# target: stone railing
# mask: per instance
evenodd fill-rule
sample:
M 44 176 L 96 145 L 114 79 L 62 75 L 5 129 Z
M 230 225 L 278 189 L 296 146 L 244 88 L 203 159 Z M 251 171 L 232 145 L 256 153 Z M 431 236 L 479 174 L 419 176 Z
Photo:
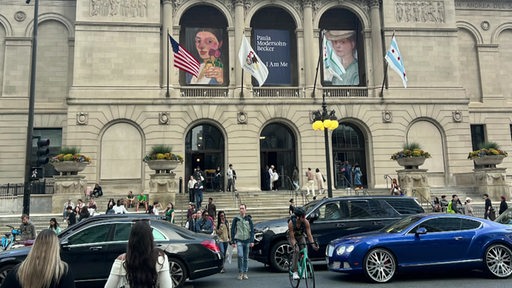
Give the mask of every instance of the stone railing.
M 180 95 L 181 97 L 185 97 L 202 98 L 202 97 L 209 98 L 225 98 L 229 97 L 229 89 L 226 87 L 189 87 L 185 88 L 181 88 L 180 91 Z

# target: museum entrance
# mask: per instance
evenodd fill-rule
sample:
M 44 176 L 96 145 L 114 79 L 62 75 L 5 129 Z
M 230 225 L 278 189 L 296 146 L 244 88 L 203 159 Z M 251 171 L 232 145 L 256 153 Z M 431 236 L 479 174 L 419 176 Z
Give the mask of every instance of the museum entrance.
M 293 169 L 296 165 L 296 137 L 289 127 L 280 123 L 273 123 L 267 125 L 262 131 L 260 137 L 260 167 L 261 171 L 260 175 L 261 179 L 261 189 L 265 191 L 270 189 L 270 180 L 268 170 L 271 165 L 275 166 L 276 171 L 279 175 L 279 179 L 277 182 L 278 189 L 286 190 L 291 189 L 291 178 Z
M 361 129 L 350 123 L 340 123 L 339 127 L 333 131 L 332 138 L 332 142 L 335 182 L 334 184 L 336 189 L 340 189 L 350 187 L 354 187 L 352 169 L 357 163 L 360 167 L 363 175 L 362 175 L 361 180 L 364 187 L 367 187 L 367 173 L 365 149 L 365 139 Z
M 225 171 L 224 159 L 225 143 L 224 136 L 218 128 L 210 124 L 200 124 L 192 128 L 187 134 L 185 146 L 185 172 L 184 187 L 186 187 L 189 178 L 193 173 L 195 168 L 198 167 L 203 171 L 205 179 L 204 187 L 205 191 L 217 191 L 224 190 L 224 173 L 220 173 L 220 177 L 215 178 L 215 172 L 218 166 L 223 171 Z

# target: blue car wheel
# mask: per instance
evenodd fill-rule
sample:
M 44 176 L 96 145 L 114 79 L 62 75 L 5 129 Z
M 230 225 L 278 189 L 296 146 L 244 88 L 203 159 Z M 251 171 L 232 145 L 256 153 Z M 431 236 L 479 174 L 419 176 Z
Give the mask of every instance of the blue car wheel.
M 387 250 L 379 248 L 376 248 L 368 252 L 364 259 L 363 266 L 366 277 L 373 282 L 381 283 L 385 283 L 391 280 L 395 274 L 397 267 L 396 261 L 393 255 Z
M 488 273 L 492 276 L 498 278 L 508 278 L 512 273 L 512 251 L 507 247 L 501 244 L 491 245 L 486 251 L 485 256 L 485 267 Z

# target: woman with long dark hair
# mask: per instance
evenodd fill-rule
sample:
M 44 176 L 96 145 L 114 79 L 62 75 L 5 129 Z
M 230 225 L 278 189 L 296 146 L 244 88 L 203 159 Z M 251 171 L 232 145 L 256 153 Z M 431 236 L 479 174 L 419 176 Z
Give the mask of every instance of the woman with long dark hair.
M 224 259 L 226 260 L 226 253 L 230 240 L 229 223 L 227 219 L 224 211 L 218 211 L 216 231 L 215 229 L 215 231 L 220 240 L 219 245 L 219 247 Z M 224 273 L 224 269 L 222 269 L 220 273 Z
M 132 226 L 128 243 L 127 252 L 119 256 L 114 262 L 108 279 L 105 288 L 129 287 L 138 288 L 173 288 L 173 283 L 170 276 L 169 264 L 167 256 L 163 251 L 155 247 L 154 238 L 152 233 L 152 229 L 148 221 L 135 221 Z
M 19 288 L 23 287 L 38 288 L 71 288 L 75 287 L 74 278 L 67 264 L 60 257 L 60 244 L 55 232 L 49 229 L 45 229 L 39 233 L 26 259 L 20 264 L 16 266 L 11 270 L 2 283 L 1 288 Z

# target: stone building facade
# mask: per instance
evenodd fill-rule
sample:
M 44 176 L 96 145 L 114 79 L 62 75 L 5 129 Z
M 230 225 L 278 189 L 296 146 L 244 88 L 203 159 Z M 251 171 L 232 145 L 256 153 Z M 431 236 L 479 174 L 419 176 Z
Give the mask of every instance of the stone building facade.
M 219 167 L 224 173 L 231 162 L 238 176 L 237 189 L 243 191 L 266 189 L 266 166 L 274 165 L 281 176 L 281 186 L 285 187 L 295 165 L 303 175 L 308 167 L 326 170 L 326 152 L 323 133 L 312 130 L 312 112 L 321 108 L 322 95 L 339 120 L 340 127 L 329 134 L 333 185 L 338 189 L 347 185 L 341 166 L 344 161 L 361 164 L 364 185 L 371 188 L 387 187 L 388 175 L 395 178 L 400 167 L 389 157 L 407 142 L 419 142 L 432 156 L 423 166 L 433 187 L 472 185 L 467 175 L 473 173 L 474 165 L 466 156 L 480 141 L 498 142 L 504 150 L 511 150 L 512 110 L 512 0 L 443 0 L 433 1 L 385 0 L 282 0 L 211 0 L 45 0 L 39 2 L 39 13 L 34 134 L 50 138 L 53 152 L 64 146 L 79 146 L 93 161 L 82 173 L 90 184 L 100 182 L 106 191 L 148 190 L 151 171 L 141 160 L 154 144 L 171 144 L 175 152 L 184 156 L 185 162 L 175 170 L 177 177 L 188 178 L 196 166 L 208 172 Z M 17 0 L 2 0 L 0 10 L 0 183 L 23 183 L 34 5 Z M 187 74 L 173 67 L 173 55 L 168 46 L 168 33 L 190 51 L 194 50 L 192 28 L 212 27 L 222 32 L 222 84 L 188 85 Z M 328 81 L 321 56 L 324 30 L 352 31 L 356 40 L 359 83 L 337 87 Z M 285 76 L 259 87 L 247 72 L 242 72 L 238 55 L 242 37 L 248 38 L 268 66 L 281 66 L 284 70 L 270 70 L 271 75 Z M 408 87 L 404 89 L 400 77 L 391 69 L 386 73 L 383 57 L 394 34 L 397 39 L 408 77 Z M 265 50 L 272 46 L 285 52 L 283 60 Z M 507 157 L 500 167 L 512 168 Z M 278 41 L 269 40 L 265 35 L 276 35 Z M 51 167 L 47 167 L 45 174 L 52 176 Z

